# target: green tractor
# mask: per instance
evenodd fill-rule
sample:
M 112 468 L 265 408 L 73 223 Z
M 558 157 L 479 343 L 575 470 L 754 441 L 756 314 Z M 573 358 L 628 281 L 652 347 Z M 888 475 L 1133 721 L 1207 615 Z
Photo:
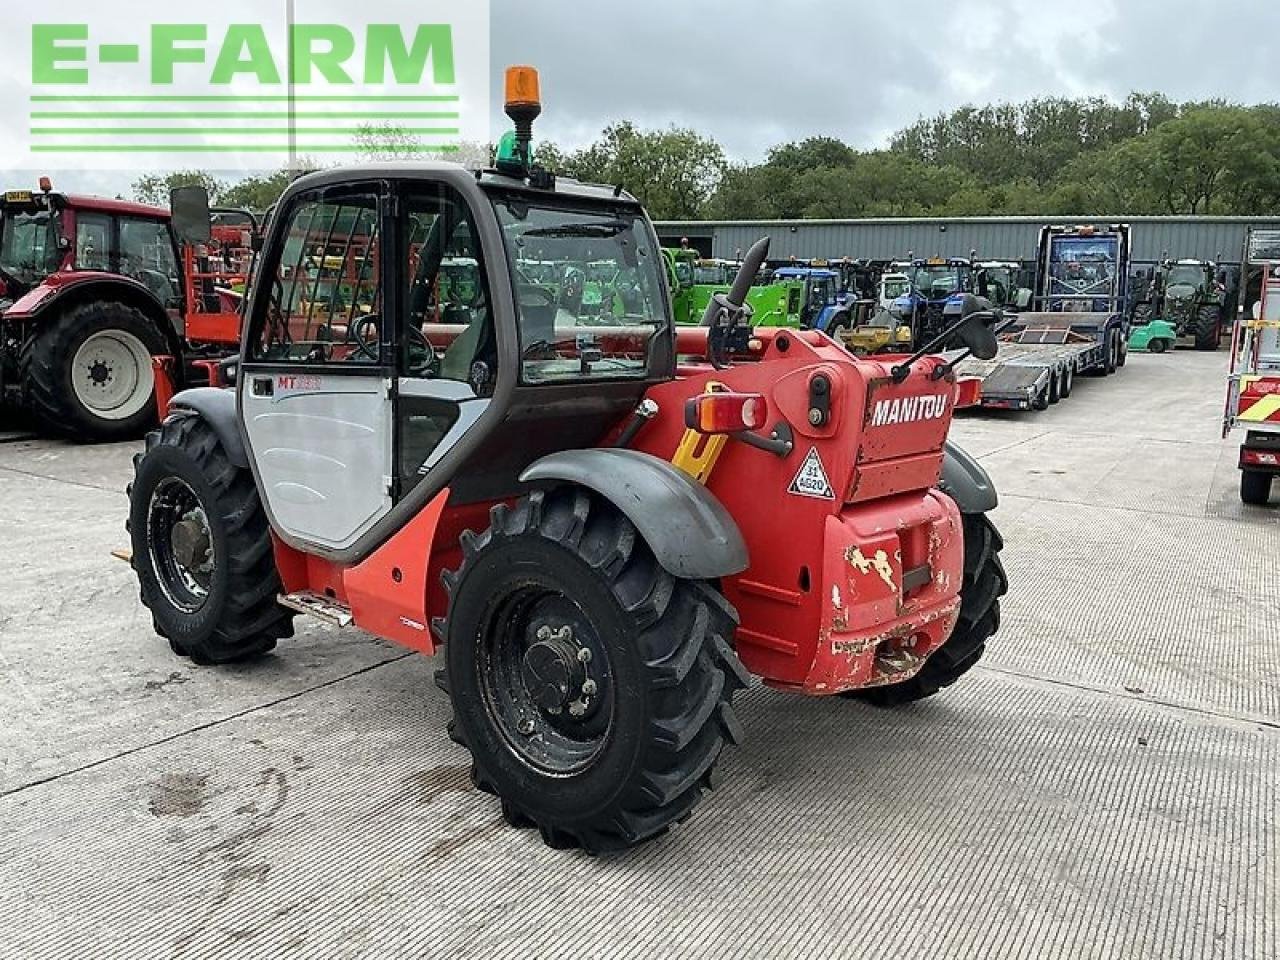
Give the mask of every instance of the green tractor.
M 666 248 L 662 250 L 667 264 L 668 280 L 671 289 L 675 316 L 678 324 L 695 325 L 699 323 L 713 297 L 730 291 L 739 271 L 739 264 L 733 261 L 701 259 L 695 250 Z M 759 327 L 784 327 L 799 328 L 805 303 L 805 283 L 801 280 L 786 280 L 774 278 L 771 282 L 760 283 L 753 287 L 748 297 L 748 304 L 753 310 L 752 325 Z
M 1152 277 L 1148 294 L 1135 308 L 1134 322 L 1145 340 L 1159 352 L 1174 345 L 1187 345 L 1203 351 L 1218 351 L 1235 313 L 1237 295 L 1229 289 L 1227 274 L 1215 262 L 1186 259 L 1177 261 L 1167 260 L 1156 269 Z

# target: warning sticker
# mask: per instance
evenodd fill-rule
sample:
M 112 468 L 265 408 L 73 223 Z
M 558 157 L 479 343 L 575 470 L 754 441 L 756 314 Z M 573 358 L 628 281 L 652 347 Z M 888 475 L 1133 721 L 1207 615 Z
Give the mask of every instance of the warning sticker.
M 816 499 L 835 500 L 835 494 L 816 448 L 811 449 L 789 489 L 790 494 Z

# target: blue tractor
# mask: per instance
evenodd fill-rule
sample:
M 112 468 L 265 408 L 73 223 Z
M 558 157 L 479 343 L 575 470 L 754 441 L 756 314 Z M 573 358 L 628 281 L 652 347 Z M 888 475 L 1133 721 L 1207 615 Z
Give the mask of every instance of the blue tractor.
M 836 337 L 841 328 L 850 329 L 855 325 L 849 309 L 850 298 L 842 289 L 842 278 L 839 272 L 824 266 L 789 266 L 774 270 L 774 282 L 801 281 L 805 284 L 800 315 L 801 326 L 806 329 L 816 329 Z
M 947 327 L 946 310 L 947 304 L 954 295 L 974 292 L 975 270 L 973 258 L 935 258 L 927 259 L 911 259 L 906 271 L 911 283 L 909 291 L 895 301 L 891 311 L 898 320 L 910 326 L 915 342 L 919 344 L 935 339 Z

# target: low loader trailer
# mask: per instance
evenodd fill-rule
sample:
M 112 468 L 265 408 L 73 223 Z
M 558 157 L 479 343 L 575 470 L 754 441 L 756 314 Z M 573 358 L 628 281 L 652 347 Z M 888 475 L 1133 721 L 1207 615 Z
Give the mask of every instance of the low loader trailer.
M 1091 374 L 1109 377 L 1127 364 L 1130 324 L 1124 308 L 1130 257 L 1130 232 L 1127 224 L 1108 227 L 1046 227 L 1042 234 L 1034 303 L 1038 311 L 1019 314 L 1004 328 L 998 355 L 992 360 L 958 359 L 955 371 L 972 405 L 992 409 L 1043 410 L 1071 396 L 1077 376 Z

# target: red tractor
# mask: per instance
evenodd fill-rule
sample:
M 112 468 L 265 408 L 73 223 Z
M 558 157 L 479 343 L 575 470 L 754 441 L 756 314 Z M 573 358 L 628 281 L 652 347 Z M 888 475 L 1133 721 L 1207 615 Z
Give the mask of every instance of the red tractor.
M 997 496 L 979 464 L 947 442 L 956 383 L 942 356 L 855 358 L 819 331 L 750 330 L 746 294 L 767 253 L 767 240 L 753 249 L 733 291 L 710 304 L 702 328 L 675 329 L 658 238 L 640 203 L 621 189 L 559 179 L 531 164 L 530 129 L 537 112 L 537 75 L 518 67 L 508 78 L 508 112 L 516 122 L 493 170 L 477 174 L 444 163 L 359 167 L 313 173 L 290 186 L 276 209 L 250 296 L 236 388 L 185 391 L 137 458 L 129 511 L 133 565 L 157 632 L 198 664 L 234 664 L 272 651 L 299 612 L 358 628 L 428 655 L 445 651 L 438 681 L 453 703 L 451 735 L 471 753 L 475 786 L 498 797 L 511 824 L 538 828 L 548 844 L 605 853 L 645 842 L 687 816 L 704 793 L 722 748 L 743 735 L 731 702 L 754 674 L 779 691 L 901 705 L 933 695 L 973 668 L 1000 622 L 1002 540 L 988 518 Z M 526 268 L 546 262 L 610 265 L 612 314 L 586 313 L 571 291 L 533 281 Z M 969 296 L 948 333 L 981 355 L 995 354 L 990 307 Z M 440 284 L 446 264 L 477 264 L 479 284 Z
M 220 238 L 210 235 L 199 245 L 180 245 L 167 210 L 134 203 L 57 193 L 43 177 L 40 191 L 7 191 L 0 200 L 0 403 L 27 409 L 46 430 L 74 438 L 102 441 L 135 438 L 158 421 L 157 410 L 178 386 L 214 383 L 217 364 L 239 341 L 239 313 L 233 288 L 257 227 L 250 214 L 224 211 Z

